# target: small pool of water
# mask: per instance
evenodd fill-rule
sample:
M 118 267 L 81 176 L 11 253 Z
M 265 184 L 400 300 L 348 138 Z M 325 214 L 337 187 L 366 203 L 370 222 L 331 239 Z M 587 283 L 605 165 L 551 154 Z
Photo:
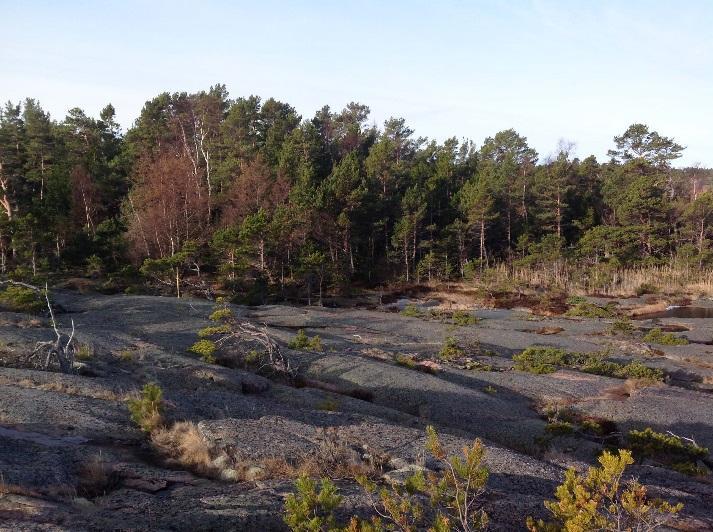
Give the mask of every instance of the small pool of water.
M 658 312 L 639 315 L 633 318 L 639 320 L 658 318 L 692 318 L 696 319 L 705 318 L 713 318 L 713 307 L 681 306 Z

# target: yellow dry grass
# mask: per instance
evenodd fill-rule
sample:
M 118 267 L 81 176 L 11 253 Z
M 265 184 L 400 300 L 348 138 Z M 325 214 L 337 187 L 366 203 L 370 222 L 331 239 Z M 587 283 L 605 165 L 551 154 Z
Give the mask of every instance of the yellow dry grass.
M 59 380 L 47 382 L 36 382 L 27 378 L 16 380 L 11 379 L 5 376 L 0 376 L 0 385 L 18 386 L 18 387 L 63 393 L 69 395 L 86 397 L 110 401 L 124 401 L 126 398 L 126 394 L 121 394 L 109 389 L 93 388 L 83 388 Z
M 151 439 L 153 445 L 163 453 L 195 473 L 210 477 L 220 477 L 221 470 L 214 463 L 209 446 L 198 430 L 195 424 L 188 422 L 178 422 L 169 428 L 161 427 L 152 432 Z
M 160 453 L 190 471 L 200 476 L 240 482 L 280 478 L 293 479 L 303 475 L 315 477 L 346 478 L 355 478 L 359 476 L 375 477 L 386 457 L 377 458 L 370 462 L 364 462 L 336 438 L 325 432 L 321 445 L 312 453 L 289 460 L 284 456 L 267 457 L 248 462 L 228 456 L 224 451 L 213 449 L 201 434 L 196 425 L 191 422 L 177 422 L 169 428 L 161 427 L 151 432 L 151 442 Z
M 505 265 L 499 265 L 487 271 L 486 277 L 480 281 L 476 279 L 475 284 L 487 287 L 497 286 L 527 288 L 545 288 L 555 290 L 562 290 L 575 295 L 591 295 L 596 294 L 620 297 L 635 296 L 642 285 L 654 286 L 659 292 L 667 294 L 688 294 L 696 296 L 713 296 L 713 269 L 702 269 L 677 265 L 671 266 L 653 266 L 607 270 L 590 269 L 585 272 L 568 267 L 552 268 L 538 267 L 509 268 Z

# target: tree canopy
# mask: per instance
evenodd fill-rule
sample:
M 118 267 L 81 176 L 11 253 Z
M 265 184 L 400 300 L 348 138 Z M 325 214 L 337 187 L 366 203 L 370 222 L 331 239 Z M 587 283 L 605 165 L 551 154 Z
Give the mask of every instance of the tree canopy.
M 180 293 L 182 285 L 217 285 L 248 300 L 263 301 L 270 294 L 313 298 L 327 289 L 346 292 L 355 284 L 462 278 L 502 261 L 511 264 L 566 260 L 584 264 L 657 264 L 680 260 L 699 268 L 711 265 L 713 229 L 712 171 L 699 168 L 677 169 L 672 166 L 685 147 L 640 123 L 613 137 L 609 161 L 574 157 L 565 143 L 547 157 L 538 154 L 523 135 L 512 129 L 497 132 L 478 147 L 473 141 L 451 138 L 439 143 L 416 135 L 403 118 L 391 117 L 379 128 L 371 124 L 369 107 L 353 101 L 337 112 L 325 106 L 307 119 L 285 102 L 253 96 L 231 99 L 223 84 L 195 93 L 163 93 L 147 101 L 134 125 L 124 134 L 115 121 L 115 108 L 108 104 L 95 119 L 75 107 L 61 121 L 53 120 L 34 99 L 4 105 L 0 114 L 0 273 L 17 277 L 84 273 L 114 280 L 142 274 Z

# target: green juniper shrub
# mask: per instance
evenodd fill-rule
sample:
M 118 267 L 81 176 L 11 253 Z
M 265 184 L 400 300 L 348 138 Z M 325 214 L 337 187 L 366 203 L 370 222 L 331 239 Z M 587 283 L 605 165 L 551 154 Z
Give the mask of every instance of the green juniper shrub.
M 436 320 L 443 321 L 448 318 L 447 314 L 444 310 L 436 308 L 437 309 L 431 309 L 428 314 L 428 316 L 432 319 Z
M 606 355 L 602 353 L 568 353 L 562 349 L 547 347 L 532 346 L 513 356 L 514 368 L 521 371 L 538 374 L 546 374 L 555 372 L 560 368 L 576 369 L 588 373 L 624 379 L 630 378 L 635 379 L 644 379 L 656 381 L 663 381 L 665 376 L 662 370 L 649 367 L 637 361 L 633 361 L 625 365 L 603 359 Z
M 288 343 L 288 347 L 292 349 L 297 349 L 301 350 L 306 349 L 309 343 L 309 339 L 304 330 L 303 329 L 299 329 L 295 337 Z
M 314 335 L 309 341 L 308 346 L 307 344 L 307 349 L 313 351 L 323 351 L 323 346 L 321 342 L 321 339 L 319 335 Z
M 163 393 L 161 388 L 156 383 L 148 383 L 144 385 L 139 397 L 128 400 L 128 407 L 132 421 L 138 425 L 143 431 L 148 432 L 152 431 L 162 424 L 163 400 Z
M 600 422 L 592 419 L 582 419 L 579 424 L 580 430 L 586 433 L 590 433 L 595 435 L 600 436 L 604 434 L 604 429 Z
M 661 345 L 667 345 L 671 346 L 682 345 L 687 345 L 689 342 L 687 338 L 677 336 L 672 333 L 663 332 L 660 328 L 652 328 L 643 338 L 643 340 L 648 343 L 653 343 Z
M 339 403 L 336 399 L 331 397 L 327 397 L 321 401 L 316 405 L 319 410 L 333 412 L 338 411 L 339 407 Z
M 686 441 L 678 436 L 672 434 L 657 432 L 648 427 L 643 430 L 631 430 L 627 436 L 627 443 L 636 458 L 640 460 L 646 458 L 659 462 L 670 468 L 689 474 L 698 475 L 705 472 L 697 466 L 697 462 L 708 458 L 709 450 L 690 441 Z
M 125 349 L 118 352 L 118 356 L 121 361 L 126 362 L 130 362 L 134 361 L 135 357 L 135 352 L 129 349 Z
M 580 368 L 583 372 L 605 376 L 624 379 L 642 379 L 660 382 L 664 380 L 665 375 L 663 371 L 657 368 L 652 368 L 643 364 L 638 361 L 634 361 L 624 364 L 593 358 Z
M 560 367 L 568 366 L 568 354 L 564 350 L 556 348 L 532 346 L 527 348 L 519 354 L 512 356 L 515 363 L 515 369 L 537 374 L 546 374 L 555 372 Z
M 46 308 L 46 302 L 42 296 L 41 292 L 22 286 L 10 285 L 0 292 L 0 305 L 12 311 L 19 312 L 35 313 L 40 312 Z
M 660 369 L 647 366 L 638 361 L 632 361 L 621 368 L 620 372 L 621 378 L 639 379 L 657 381 L 663 381 L 665 376 L 664 372 Z

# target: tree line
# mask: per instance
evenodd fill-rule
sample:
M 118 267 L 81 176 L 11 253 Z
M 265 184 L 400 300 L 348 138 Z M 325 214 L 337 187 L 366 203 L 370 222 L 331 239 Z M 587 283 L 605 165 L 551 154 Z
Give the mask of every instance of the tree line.
M 710 190 L 713 171 L 700 168 L 672 168 L 685 147 L 642 124 L 635 124 L 613 139 L 608 161 L 574 157 L 571 146 L 562 141 L 551 156 L 541 157 L 519 133 L 509 128 L 485 139 L 480 145 L 453 137 L 441 143 L 417 136 L 402 118 L 389 118 L 380 129 L 370 122 L 368 106 L 351 102 L 338 113 L 325 106 L 307 119 L 287 103 L 253 96 L 231 100 L 223 84 L 198 93 L 163 93 L 147 102 L 133 126 L 123 135 L 110 104 L 95 119 L 74 108 L 58 123 L 34 100 L 6 104 L 0 115 L 0 273 L 18 278 L 53 275 L 94 275 L 113 287 L 140 277 L 174 292 L 216 285 L 249 301 L 263 301 L 270 295 L 314 299 L 327 289 L 343 292 L 355 284 L 368 285 L 396 281 L 417 282 L 471 278 L 498 264 L 513 266 L 569 265 L 583 269 L 676 263 L 702 269 L 713 263 L 713 194 Z

